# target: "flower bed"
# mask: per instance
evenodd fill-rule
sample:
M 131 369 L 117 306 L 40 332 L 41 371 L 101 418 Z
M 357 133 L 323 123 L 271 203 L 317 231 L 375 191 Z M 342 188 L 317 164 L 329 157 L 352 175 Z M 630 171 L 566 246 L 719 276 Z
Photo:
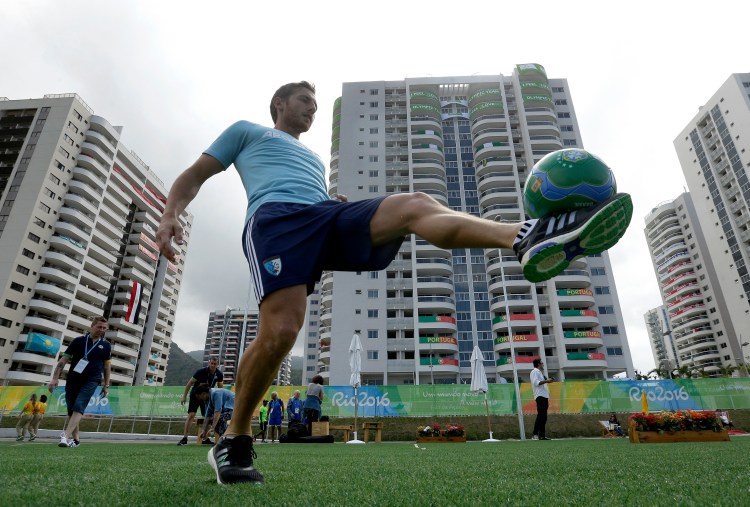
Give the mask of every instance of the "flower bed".
M 697 411 L 687 410 L 672 412 L 659 412 L 651 414 L 634 413 L 629 418 L 629 438 L 631 443 L 660 443 L 683 442 L 712 441 L 729 441 L 729 435 L 723 428 L 720 420 L 713 411 Z
M 464 427 L 457 425 L 449 425 L 444 431 L 440 425 L 435 423 L 429 426 L 421 427 L 417 427 L 417 433 L 416 440 L 418 443 L 441 442 L 466 442 Z

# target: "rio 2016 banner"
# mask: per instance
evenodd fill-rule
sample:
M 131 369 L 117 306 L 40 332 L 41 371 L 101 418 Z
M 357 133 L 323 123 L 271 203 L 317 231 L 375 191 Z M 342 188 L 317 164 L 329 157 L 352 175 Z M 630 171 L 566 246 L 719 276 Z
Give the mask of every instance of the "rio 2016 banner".
M 718 379 L 686 379 L 643 381 L 569 381 L 550 384 L 550 413 L 564 413 L 641 412 L 644 393 L 648 401 L 650 411 L 737 409 L 750 409 L 750 378 L 722 378 Z M 471 393 L 467 384 L 445 385 L 411 385 L 363 386 L 356 391 L 357 414 L 361 417 L 400 417 L 461 416 L 485 415 L 485 396 L 480 393 Z M 180 405 L 184 387 L 115 387 L 110 388 L 108 397 L 101 396 L 101 390 L 97 389 L 86 410 L 86 414 L 107 416 L 180 417 L 186 415 L 187 405 Z M 48 415 L 63 415 L 67 412 L 63 387 L 56 390 L 50 395 L 43 386 L 0 386 L 0 413 L 17 415 L 31 394 L 48 394 Z M 355 408 L 355 392 L 351 386 L 324 386 L 323 414 L 332 417 L 353 417 Z M 486 399 L 492 415 L 512 415 L 517 412 L 513 384 L 490 384 Z M 522 383 L 521 388 L 522 408 L 524 413 L 535 413 L 536 408 L 530 383 Z M 304 400 L 306 388 L 298 386 L 275 386 L 271 389 L 286 403 L 296 390 L 300 390 Z M 265 398 L 270 399 L 270 389 Z

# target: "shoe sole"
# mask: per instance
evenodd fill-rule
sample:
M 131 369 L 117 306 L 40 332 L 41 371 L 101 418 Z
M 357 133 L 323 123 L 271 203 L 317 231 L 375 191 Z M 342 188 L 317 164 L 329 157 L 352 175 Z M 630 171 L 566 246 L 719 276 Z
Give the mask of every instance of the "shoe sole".
M 214 448 L 212 447 L 208 452 L 208 461 L 211 466 L 216 474 L 216 478 L 217 484 L 223 485 L 226 484 L 235 484 L 233 483 L 225 483 L 221 480 L 217 464 L 214 457 Z M 239 482 L 239 484 L 252 484 L 258 486 L 262 486 L 264 482 L 252 481 L 245 482 Z
M 561 236 L 557 236 L 527 252 L 521 261 L 524 277 L 528 280 L 535 283 L 546 281 L 556 276 L 567 268 L 572 261 L 578 258 L 600 253 L 611 248 L 620 240 L 627 230 L 632 217 L 633 207 L 631 196 L 624 194 L 612 201 L 600 210 L 583 225 L 579 228 Z

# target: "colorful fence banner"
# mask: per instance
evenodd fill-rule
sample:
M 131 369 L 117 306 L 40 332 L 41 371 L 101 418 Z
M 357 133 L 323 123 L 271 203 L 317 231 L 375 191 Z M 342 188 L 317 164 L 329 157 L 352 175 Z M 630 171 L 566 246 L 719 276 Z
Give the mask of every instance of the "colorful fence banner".
M 750 378 L 721 378 L 717 379 L 687 379 L 640 381 L 570 381 L 550 384 L 550 413 L 616 413 L 641 412 L 642 391 L 645 391 L 651 411 L 750 409 Z M 363 417 L 417 417 L 486 415 L 483 393 L 471 393 L 467 384 L 444 385 L 411 385 L 363 386 L 357 390 L 358 416 Z M 113 386 L 105 398 L 98 388 L 87 407 L 86 414 L 103 416 L 186 417 L 187 406 L 180 403 L 185 387 L 123 387 Z M 32 393 L 49 395 L 47 415 L 66 415 L 64 388 L 57 388 L 50 396 L 44 386 L 0 386 L 0 413 L 17 415 Z M 354 417 L 354 389 L 349 386 L 324 386 L 323 414 L 332 417 Z M 513 384 L 490 384 L 487 397 L 491 415 L 513 415 L 517 412 Z M 523 413 L 532 414 L 536 411 L 530 383 L 525 382 L 520 385 Z M 306 388 L 302 386 L 272 386 L 285 403 L 298 388 L 304 399 Z M 270 398 L 270 389 L 265 398 Z

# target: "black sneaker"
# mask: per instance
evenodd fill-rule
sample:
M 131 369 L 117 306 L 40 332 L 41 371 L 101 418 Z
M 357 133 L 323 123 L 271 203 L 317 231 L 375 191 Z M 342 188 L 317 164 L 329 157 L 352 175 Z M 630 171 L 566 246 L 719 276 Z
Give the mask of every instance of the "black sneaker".
M 632 217 L 633 205 L 629 194 L 620 193 L 594 207 L 542 218 L 537 221 L 531 231 L 512 246 L 521 264 L 524 277 L 531 282 L 542 282 L 552 278 L 565 270 L 573 259 L 603 252 L 616 244 L 626 231 Z
M 212 445 L 212 447 L 215 443 L 215 442 L 208 438 L 202 441 L 202 445 Z
M 177 444 L 179 446 L 186 445 L 188 444 L 188 440 L 187 437 L 183 437 Z
M 549 441 L 553 439 L 546 437 L 540 437 L 539 440 L 545 441 Z
M 217 483 L 222 484 L 245 483 L 262 484 L 264 480 L 262 474 L 253 467 L 253 460 L 258 458 L 252 446 L 252 437 L 245 435 L 240 435 L 232 438 L 223 437 L 219 439 L 214 447 L 208 453 L 208 461 L 216 473 Z

